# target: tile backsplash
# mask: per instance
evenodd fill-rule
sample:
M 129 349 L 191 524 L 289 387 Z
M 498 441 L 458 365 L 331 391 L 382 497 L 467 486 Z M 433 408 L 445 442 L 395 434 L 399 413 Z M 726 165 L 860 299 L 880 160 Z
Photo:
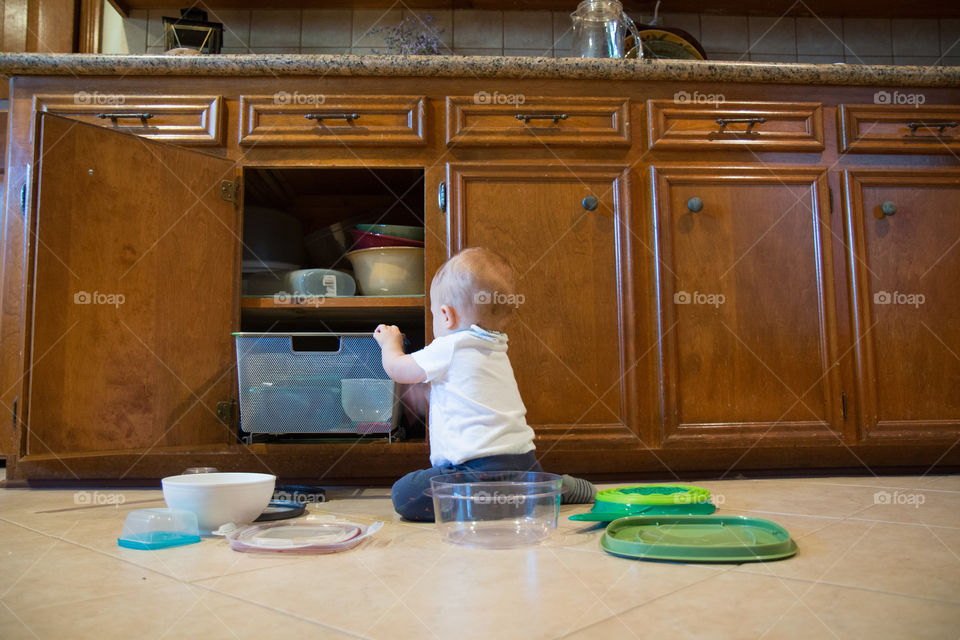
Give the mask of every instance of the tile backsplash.
M 209 10 L 208 20 L 224 23 L 223 53 L 385 53 L 384 33 L 375 28 L 395 25 L 408 16 L 432 15 L 443 53 L 462 55 L 502 55 L 562 57 L 569 54 L 571 21 L 566 11 L 411 10 L 397 9 Z M 960 19 L 811 18 L 661 14 L 660 25 L 681 28 L 700 40 L 710 59 L 734 61 L 946 65 L 960 65 Z M 174 9 L 134 10 L 127 19 L 120 18 L 107 3 L 102 52 L 138 54 L 163 52 L 162 17 L 179 15 Z M 651 16 L 633 16 L 638 22 L 649 21 Z

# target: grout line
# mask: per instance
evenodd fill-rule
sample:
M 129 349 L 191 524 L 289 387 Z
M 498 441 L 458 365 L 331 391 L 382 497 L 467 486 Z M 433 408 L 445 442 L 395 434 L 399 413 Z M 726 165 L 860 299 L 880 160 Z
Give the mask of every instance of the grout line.
M 769 578 L 818 585 L 832 586 L 832 587 L 852 590 L 877 594 L 914 599 L 952 605 L 960 605 L 960 600 L 947 600 L 935 597 L 918 595 L 872 588 L 813 579 L 785 576 L 755 571 L 751 571 L 746 565 L 738 565 L 731 571 L 738 574 Z
M 581 628 L 575 629 L 564 635 L 555 637 L 556 640 L 568 637 L 573 634 L 579 633 L 613 619 L 619 619 L 620 617 L 633 611 L 647 606 L 662 599 L 703 583 L 707 581 L 715 579 L 733 570 L 736 565 L 732 565 L 724 570 L 708 576 L 654 597 L 639 604 L 628 608 L 616 614 L 591 623 Z

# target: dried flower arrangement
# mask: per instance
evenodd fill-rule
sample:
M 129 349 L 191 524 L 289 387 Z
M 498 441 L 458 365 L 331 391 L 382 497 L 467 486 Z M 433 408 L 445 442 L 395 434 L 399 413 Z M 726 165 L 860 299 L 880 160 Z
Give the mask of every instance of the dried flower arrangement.
M 380 26 L 370 32 L 377 33 L 386 30 L 385 43 L 388 48 L 387 53 L 403 55 L 435 55 L 440 54 L 441 41 L 438 35 L 444 29 L 437 29 L 431 26 L 435 19 L 426 13 L 422 20 L 412 16 L 407 16 L 399 24 L 392 26 Z

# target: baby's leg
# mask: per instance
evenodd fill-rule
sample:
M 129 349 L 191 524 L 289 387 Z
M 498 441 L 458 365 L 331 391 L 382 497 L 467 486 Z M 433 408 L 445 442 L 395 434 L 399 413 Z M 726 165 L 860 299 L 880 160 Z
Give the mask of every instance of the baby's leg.
M 430 479 L 437 476 L 457 472 L 457 468 L 449 465 L 411 472 L 400 479 L 392 486 L 391 495 L 396 512 L 407 520 L 430 522 L 434 522 L 434 514 L 432 497 L 425 494 L 426 490 L 430 488 Z

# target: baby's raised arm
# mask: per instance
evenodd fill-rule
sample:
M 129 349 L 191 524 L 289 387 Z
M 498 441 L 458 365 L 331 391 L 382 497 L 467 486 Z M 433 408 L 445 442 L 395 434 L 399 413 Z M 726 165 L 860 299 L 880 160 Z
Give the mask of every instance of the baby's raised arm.
M 423 382 L 426 378 L 426 373 L 409 354 L 404 354 L 402 346 L 402 334 L 397 326 L 380 324 L 374 332 L 374 337 L 380 346 L 382 353 L 382 364 L 385 371 L 391 379 L 402 384 L 411 384 Z

